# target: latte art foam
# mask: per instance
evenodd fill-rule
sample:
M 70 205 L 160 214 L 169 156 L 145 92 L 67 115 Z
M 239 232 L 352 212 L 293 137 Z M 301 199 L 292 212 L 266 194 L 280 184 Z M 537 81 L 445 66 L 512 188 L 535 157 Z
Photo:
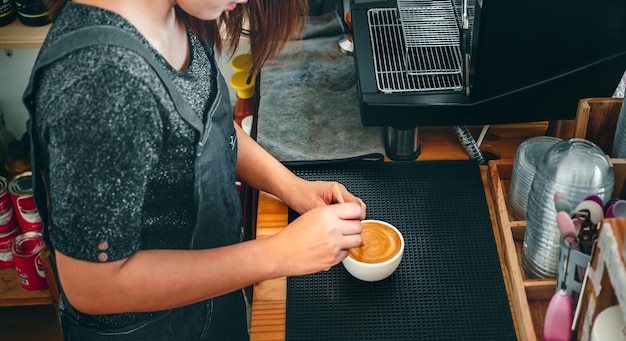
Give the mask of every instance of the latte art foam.
M 398 234 L 392 229 L 385 225 L 374 222 L 367 222 L 362 224 L 362 234 L 363 244 L 359 247 L 350 249 L 349 254 L 350 257 L 360 262 L 367 263 L 379 263 L 389 260 L 399 252 L 401 247 L 401 240 Z

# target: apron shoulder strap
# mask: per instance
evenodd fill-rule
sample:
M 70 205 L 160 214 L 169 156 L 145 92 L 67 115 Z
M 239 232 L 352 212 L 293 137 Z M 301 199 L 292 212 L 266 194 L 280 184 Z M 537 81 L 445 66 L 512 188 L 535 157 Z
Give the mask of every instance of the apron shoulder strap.
M 38 57 L 30 77 L 29 83 L 23 96 L 23 100 L 29 112 L 34 105 L 34 100 L 33 96 L 35 91 L 37 77 L 40 70 L 72 52 L 87 47 L 99 45 L 108 45 L 126 48 L 139 54 L 147 61 L 158 76 L 167 90 L 179 114 L 190 124 L 201 133 L 203 130 L 203 124 L 200 118 L 194 114 L 192 109 L 182 96 L 167 73 L 151 52 L 145 48 L 143 44 L 127 32 L 121 29 L 109 26 L 91 26 L 74 31 L 67 34 L 60 38 L 51 45 Z

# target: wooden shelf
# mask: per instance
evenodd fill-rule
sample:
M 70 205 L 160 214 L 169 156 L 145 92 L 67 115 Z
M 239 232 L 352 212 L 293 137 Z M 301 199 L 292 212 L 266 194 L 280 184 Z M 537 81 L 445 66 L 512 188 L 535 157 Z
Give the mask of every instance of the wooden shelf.
M 36 305 L 53 304 L 54 302 L 48 289 L 33 291 L 29 291 L 22 288 L 18 278 L 17 272 L 13 267 L 8 269 L 0 269 L 0 306 L 13 306 Z
M 556 287 L 556 278 L 536 279 L 529 278 L 523 270 L 522 261 L 522 246 L 527 221 L 517 220 L 508 212 L 506 201 L 513 169 L 513 160 L 493 160 L 489 162 L 487 178 L 488 186 L 493 204 L 498 232 L 504 255 L 505 266 L 503 272 L 505 281 L 511 295 L 513 310 L 519 332 L 518 336 L 520 340 L 525 341 L 539 340 L 543 334 L 543 321 L 545 317 L 544 313 Z
M 34 305 L 53 304 L 54 302 L 49 290 L 28 291 L 22 288 L 17 275 L 17 271 L 13 268 L 7 269 L 0 269 L 0 306 L 15 306 Z M 0 27 L 0 50 L 19 49 L 35 49 L 40 48 L 50 28 L 50 24 L 39 27 L 32 27 L 24 25 L 17 19 L 7 26 Z
M 35 49 L 40 48 L 50 28 L 51 24 L 39 27 L 32 27 L 23 25 L 19 20 L 17 20 L 6 26 L 0 27 L 0 49 L 4 50 L 9 49 Z

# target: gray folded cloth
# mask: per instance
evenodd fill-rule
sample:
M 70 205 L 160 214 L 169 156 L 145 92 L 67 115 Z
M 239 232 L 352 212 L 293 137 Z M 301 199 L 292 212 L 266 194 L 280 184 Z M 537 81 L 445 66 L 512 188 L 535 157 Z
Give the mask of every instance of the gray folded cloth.
M 335 13 L 317 18 L 311 18 L 307 26 L 304 40 L 292 40 L 280 56 L 266 62 L 261 71 L 259 89 L 259 101 L 256 138 L 258 143 L 281 162 L 287 163 L 310 162 L 321 162 L 353 159 L 380 160 L 384 159 L 383 127 L 365 127 L 361 125 L 353 57 L 344 54 L 339 50 L 338 43 L 343 31 L 340 20 Z

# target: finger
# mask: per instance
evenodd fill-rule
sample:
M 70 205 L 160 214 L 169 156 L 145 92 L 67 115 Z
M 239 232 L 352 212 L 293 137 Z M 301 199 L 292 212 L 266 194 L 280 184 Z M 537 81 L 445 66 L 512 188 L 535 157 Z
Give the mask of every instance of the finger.
M 348 235 L 343 237 L 340 245 L 342 249 L 343 250 L 347 253 L 349 249 L 359 247 L 362 245 L 362 238 L 360 234 L 356 234 L 352 235 Z
M 367 207 L 365 203 L 360 199 L 358 199 L 358 201 L 361 207 L 362 213 L 360 219 L 363 220 L 366 218 L 366 209 Z
M 337 183 L 333 183 L 331 186 L 331 191 L 333 195 L 334 201 L 337 203 L 345 203 L 345 201 L 342 194 L 341 189 L 340 189 L 338 184 Z
M 340 231 L 342 235 L 346 236 L 353 235 L 359 235 L 360 237 L 362 230 L 362 225 L 360 220 L 355 220 L 345 221 L 345 219 L 339 227 L 339 231 Z
M 363 215 L 361 219 L 365 219 L 366 214 L 365 214 L 367 206 L 363 200 L 355 196 L 349 192 L 347 192 L 342 194 L 345 203 L 346 202 L 354 202 L 359 203 L 362 209 Z
M 364 214 L 362 207 L 359 203 L 352 202 L 350 203 L 346 203 L 327 206 L 323 209 L 328 209 L 332 211 L 332 213 L 342 220 L 363 220 L 361 218 Z

